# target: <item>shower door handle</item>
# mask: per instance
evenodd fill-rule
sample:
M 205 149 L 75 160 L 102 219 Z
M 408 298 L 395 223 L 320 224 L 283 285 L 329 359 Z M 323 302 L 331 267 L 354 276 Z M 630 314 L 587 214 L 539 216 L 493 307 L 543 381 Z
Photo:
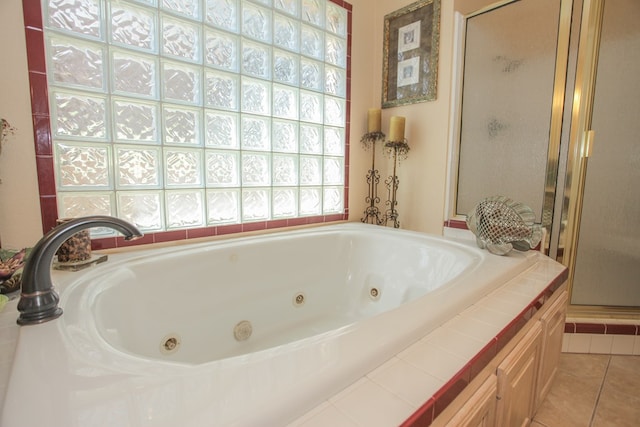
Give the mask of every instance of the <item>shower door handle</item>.
M 595 136 L 595 131 L 593 130 L 589 130 L 585 132 L 585 134 L 584 141 L 582 149 L 582 158 L 587 158 L 591 157 L 593 149 L 593 147 Z

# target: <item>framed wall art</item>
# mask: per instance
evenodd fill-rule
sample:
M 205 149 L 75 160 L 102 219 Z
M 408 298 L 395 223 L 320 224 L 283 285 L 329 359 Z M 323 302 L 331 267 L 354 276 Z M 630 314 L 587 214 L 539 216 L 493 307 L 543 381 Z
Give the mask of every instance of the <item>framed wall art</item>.
M 401 105 L 435 100 L 437 95 L 437 81 L 440 11 L 440 0 L 420 0 L 384 17 L 383 78 L 382 107 L 387 108 Z

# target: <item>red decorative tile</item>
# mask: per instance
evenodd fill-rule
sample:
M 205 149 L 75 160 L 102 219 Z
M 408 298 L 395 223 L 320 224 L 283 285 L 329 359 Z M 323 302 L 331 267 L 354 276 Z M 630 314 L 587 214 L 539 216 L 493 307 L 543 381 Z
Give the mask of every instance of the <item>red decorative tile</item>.
M 242 229 L 243 232 L 263 230 L 267 229 L 267 223 L 265 222 L 254 222 L 250 223 L 244 223 Z
M 53 155 L 50 120 L 49 116 L 34 115 L 32 119 L 34 130 L 34 138 L 36 155 L 47 156 Z
M 468 228 L 465 221 L 459 220 L 450 219 L 446 221 L 445 220 L 444 226 L 447 227 L 451 228 L 467 230 Z
M 155 242 L 155 235 L 152 233 L 145 233 L 142 237 L 132 240 L 127 240 L 122 236 L 118 236 L 114 238 L 115 247 L 126 247 L 137 246 L 147 244 L 151 244 Z
M 215 227 L 201 227 L 203 228 L 188 229 L 186 230 L 187 234 L 187 239 L 199 238 L 210 237 L 215 235 L 216 231 Z
M 159 232 L 154 234 L 154 243 L 173 241 L 178 240 L 185 240 L 187 235 L 186 230 L 175 230 L 171 231 Z
M 54 170 L 54 161 L 52 156 L 40 156 L 36 155 L 36 160 L 38 179 L 39 191 L 41 196 L 49 196 L 56 197 L 56 190 Z
M 31 90 L 31 94 L 32 114 L 34 115 L 49 116 L 48 97 L 47 79 L 45 74 L 34 72 L 29 72 L 29 78 Z
M 30 28 L 26 28 L 25 31 L 27 50 L 28 70 L 31 72 L 46 73 L 45 51 L 43 34 L 42 30 Z
M 565 323 L 564 332 L 567 333 L 575 333 L 575 323 Z
M 576 323 L 576 328 L 575 333 L 579 333 L 600 334 L 605 334 L 605 324 L 587 323 Z
M 39 1 L 29 0 L 23 0 L 23 18 L 25 27 L 28 27 L 38 29 L 43 29 L 41 6 Z
M 43 227 L 43 233 L 47 233 L 47 232 L 56 226 L 57 212 L 57 200 L 55 196 L 40 195 L 41 216 Z
M 283 228 L 288 226 L 288 221 L 287 219 L 283 219 L 281 220 L 277 220 L 269 221 L 266 228 L 269 229 Z
M 92 250 L 96 250 L 111 249 L 116 247 L 116 238 L 114 237 L 109 237 L 111 238 L 106 238 L 92 239 Z
M 488 364 L 497 354 L 497 339 L 493 338 L 469 363 L 470 369 L 470 380 L 473 380 Z
M 636 325 L 626 324 L 606 324 L 606 334 L 625 335 L 637 335 L 638 328 Z
M 433 398 L 432 398 L 424 404 L 406 420 L 399 427 L 427 427 L 431 425 L 433 421 L 434 417 L 434 404 L 435 402 Z
M 447 407 L 470 382 L 470 371 L 469 367 L 465 367 L 462 371 L 455 376 L 440 389 L 434 396 L 435 401 L 434 408 L 434 414 L 433 412 L 434 419 Z
M 224 235 L 229 234 L 238 233 L 242 232 L 242 225 L 240 224 L 235 224 L 233 225 L 219 226 L 216 231 L 216 235 Z

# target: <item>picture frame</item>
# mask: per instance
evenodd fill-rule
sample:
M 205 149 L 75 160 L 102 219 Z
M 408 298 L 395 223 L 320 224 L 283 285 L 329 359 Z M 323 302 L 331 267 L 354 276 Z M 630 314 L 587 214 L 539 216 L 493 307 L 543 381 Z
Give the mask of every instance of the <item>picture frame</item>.
M 439 46 L 440 0 L 420 0 L 385 16 L 384 20 L 382 109 L 420 102 L 432 101 L 437 98 L 437 81 Z

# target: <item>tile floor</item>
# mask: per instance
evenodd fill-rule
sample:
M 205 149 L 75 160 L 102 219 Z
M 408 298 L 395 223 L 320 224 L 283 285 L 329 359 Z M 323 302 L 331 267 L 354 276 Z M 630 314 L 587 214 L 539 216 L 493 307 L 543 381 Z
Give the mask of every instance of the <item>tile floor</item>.
M 597 354 L 580 354 L 562 353 L 558 372 L 551 390 L 534 417 L 531 427 L 636 427 L 640 425 L 640 356 Z

